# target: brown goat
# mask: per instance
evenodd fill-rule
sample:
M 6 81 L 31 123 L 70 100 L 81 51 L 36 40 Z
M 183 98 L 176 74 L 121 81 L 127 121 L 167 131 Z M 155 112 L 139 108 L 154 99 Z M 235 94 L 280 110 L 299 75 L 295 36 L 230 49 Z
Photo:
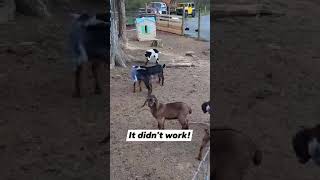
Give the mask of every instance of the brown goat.
M 167 120 L 178 119 L 182 127 L 182 129 L 189 129 L 187 115 L 192 113 L 192 111 L 190 107 L 185 103 L 181 102 L 176 102 L 164 104 L 158 102 L 157 98 L 153 95 L 149 95 L 144 103 L 142 107 L 144 107 L 148 102 L 148 107 L 149 107 L 153 116 L 158 122 L 158 128 L 160 129 L 164 129 L 164 124 L 165 120 Z
M 262 158 L 262 152 L 258 149 L 256 145 L 249 137 L 245 136 L 242 132 L 229 128 L 215 128 L 210 130 L 211 135 L 214 134 L 213 145 L 213 165 L 211 169 L 213 179 L 218 180 L 242 180 L 250 164 L 253 162 L 256 166 L 261 164 Z M 206 128 L 204 138 L 203 138 L 198 158 L 200 161 L 201 157 L 202 151 L 205 146 L 210 140 L 210 135 Z

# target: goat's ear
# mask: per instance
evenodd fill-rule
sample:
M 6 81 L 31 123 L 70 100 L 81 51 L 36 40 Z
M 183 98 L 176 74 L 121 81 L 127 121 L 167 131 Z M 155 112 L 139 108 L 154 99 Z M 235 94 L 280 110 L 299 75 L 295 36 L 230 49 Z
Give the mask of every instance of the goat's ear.
M 309 144 L 309 140 L 310 138 L 308 134 L 303 130 L 301 131 L 300 131 L 292 138 L 292 142 L 293 148 L 298 159 L 300 163 L 304 164 L 308 162 L 310 158 L 308 144 Z
M 207 108 L 206 103 L 203 103 L 201 106 L 202 111 L 204 112 L 202 113 L 207 113 Z
M 140 107 L 143 108 L 146 104 L 148 100 L 148 98 L 147 98 L 144 103 L 143 106 Z
M 204 128 L 204 132 L 208 134 L 209 134 L 208 128 Z

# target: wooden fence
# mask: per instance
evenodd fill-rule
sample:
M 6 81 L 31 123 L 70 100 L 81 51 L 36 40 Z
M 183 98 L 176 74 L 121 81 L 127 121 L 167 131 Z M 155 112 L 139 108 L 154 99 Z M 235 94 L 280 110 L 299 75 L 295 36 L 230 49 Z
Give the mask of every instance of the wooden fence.
M 171 15 L 165 15 L 157 14 L 156 22 L 157 30 L 164 31 L 180 35 L 184 35 L 184 20 L 183 16 Z

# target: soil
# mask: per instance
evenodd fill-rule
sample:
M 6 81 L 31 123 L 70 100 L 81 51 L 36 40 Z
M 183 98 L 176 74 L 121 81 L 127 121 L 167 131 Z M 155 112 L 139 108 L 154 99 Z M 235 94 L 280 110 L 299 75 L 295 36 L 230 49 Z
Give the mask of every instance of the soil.
M 318 66 L 320 62 L 319 46 L 320 42 L 319 33 L 320 24 L 319 20 L 320 14 L 319 10 L 320 6 L 319 2 L 314 0 L 302 1 L 293 0 L 281 1 L 267 1 L 273 7 L 286 13 L 286 16 L 276 17 L 267 16 L 257 18 L 253 17 L 247 18 L 227 18 L 216 20 L 214 24 L 214 52 L 212 64 L 213 70 L 212 82 L 214 103 L 217 110 L 214 119 L 215 126 L 226 125 L 243 131 L 252 137 L 259 145 L 263 151 L 263 159 L 261 167 L 251 168 L 245 179 L 249 180 L 318 180 L 320 175 L 318 167 L 311 163 L 304 165 L 299 164 L 293 150 L 291 143 L 292 136 L 299 130 L 301 126 L 312 127 L 318 124 L 319 112 L 320 85 L 317 79 L 320 74 Z M 221 1 L 215 3 L 226 3 Z M 227 2 L 236 2 L 231 0 Z
M 201 141 L 204 134 L 203 130 L 204 126 L 198 125 L 190 125 L 190 128 L 194 130 L 191 142 L 126 142 L 127 131 L 133 129 L 157 129 L 157 122 L 147 107 L 141 108 L 147 96 L 147 90 L 142 84 L 142 92 L 139 92 L 133 93 L 133 82 L 130 77 L 130 71 L 131 65 L 142 65 L 145 60 L 144 51 L 150 49 L 151 42 L 139 42 L 136 40 L 135 31 L 129 31 L 129 47 L 133 47 L 126 51 L 129 57 L 133 57 L 132 61 L 127 68 L 118 68 L 111 70 L 110 90 L 111 102 L 111 123 L 110 127 L 111 133 L 110 149 L 111 155 L 111 179 L 135 179 L 140 180 L 159 179 L 163 180 L 170 179 L 183 180 L 192 178 L 194 173 L 198 167 L 199 161 L 195 159 L 199 150 Z M 209 82 L 210 78 L 210 64 L 209 60 L 210 48 L 210 43 L 163 32 L 157 32 L 157 37 L 163 41 L 164 47 L 160 48 L 156 47 L 161 53 L 159 58 L 160 64 L 169 62 L 176 57 L 184 57 L 193 63 L 196 67 L 170 68 L 165 68 L 164 73 L 165 79 L 164 86 L 160 86 L 154 79 L 153 84 L 153 93 L 161 103 L 167 103 L 177 101 L 181 101 L 190 105 L 193 111 L 189 118 L 190 122 L 202 122 L 209 123 L 209 116 L 201 111 L 201 104 L 209 99 L 210 95 L 210 86 Z M 165 129 L 182 129 L 177 120 L 169 120 L 165 122 Z M 193 58 L 190 59 L 184 54 L 189 51 L 194 51 Z

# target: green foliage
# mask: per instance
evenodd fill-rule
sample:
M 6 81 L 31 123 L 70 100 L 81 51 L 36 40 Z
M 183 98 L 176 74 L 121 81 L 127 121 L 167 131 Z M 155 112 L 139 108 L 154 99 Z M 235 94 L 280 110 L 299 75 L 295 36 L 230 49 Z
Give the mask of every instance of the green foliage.
M 132 11 L 136 11 L 140 8 L 144 8 L 145 7 L 145 3 L 148 3 L 154 1 L 152 0 L 126 0 L 126 10 Z

